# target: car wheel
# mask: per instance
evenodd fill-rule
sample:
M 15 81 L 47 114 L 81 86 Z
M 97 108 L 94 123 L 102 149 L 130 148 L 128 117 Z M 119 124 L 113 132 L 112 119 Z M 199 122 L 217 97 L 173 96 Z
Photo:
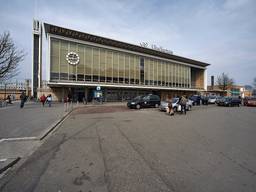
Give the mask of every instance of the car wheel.
M 138 103 L 136 106 L 136 109 L 140 109 L 141 107 Z
M 232 106 L 231 103 L 227 106 L 231 107 Z
M 177 107 L 174 107 L 173 110 L 175 112 L 177 112 Z
M 158 108 L 160 106 L 157 104 L 155 104 L 155 108 Z

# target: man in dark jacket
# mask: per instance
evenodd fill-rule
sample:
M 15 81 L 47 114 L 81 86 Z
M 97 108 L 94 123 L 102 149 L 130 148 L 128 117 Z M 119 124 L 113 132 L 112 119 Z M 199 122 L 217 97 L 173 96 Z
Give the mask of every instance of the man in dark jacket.
M 24 92 L 22 92 L 20 96 L 21 103 L 20 104 L 20 108 L 23 108 L 24 106 L 24 104 L 26 100 L 26 96 Z

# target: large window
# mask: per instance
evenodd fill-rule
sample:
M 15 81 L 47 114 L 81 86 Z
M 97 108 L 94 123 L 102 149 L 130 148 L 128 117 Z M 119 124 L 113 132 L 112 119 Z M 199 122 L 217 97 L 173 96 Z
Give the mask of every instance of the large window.
M 50 68 L 50 76 L 51 80 L 58 81 L 100 82 L 104 83 L 125 84 L 132 85 L 134 84 L 146 86 L 159 86 L 185 88 L 191 88 L 191 67 L 160 59 L 139 56 L 139 55 L 103 48 L 77 43 L 51 38 L 51 52 L 50 59 L 51 63 Z M 79 55 L 79 63 L 75 65 L 69 64 L 66 59 L 67 53 L 74 52 Z

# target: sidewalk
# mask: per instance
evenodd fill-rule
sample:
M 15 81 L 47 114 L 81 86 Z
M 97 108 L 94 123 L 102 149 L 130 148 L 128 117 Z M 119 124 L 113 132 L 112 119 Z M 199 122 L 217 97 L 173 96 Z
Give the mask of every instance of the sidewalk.
M 2 172 L 6 171 L 6 169 L 19 161 L 20 159 L 25 158 L 34 152 L 43 142 L 39 140 L 43 137 L 64 117 L 69 113 L 65 112 L 65 108 L 63 103 L 53 103 L 51 108 L 47 106 L 42 107 L 40 103 L 30 102 L 26 103 L 23 109 L 19 109 L 19 102 L 15 102 L 15 103 L 4 108 L 0 108 L 0 178 Z
M 15 102 L 15 103 L 4 108 L 0 108 L 0 179 L 1 177 L 1 173 L 5 171 L 9 167 L 18 162 L 18 161 L 27 157 L 31 154 L 43 143 L 41 139 L 45 137 L 72 109 L 82 107 L 87 107 L 92 108 L 102 106 L 125 106 L 127 102 L 121 102 L 95 103 L 81 104 L 83 103 L 74 103 L 69 106 L 68 111 L 63 103 L 53 103 L 51 108 L 46 105 L 43 108 L 40 103 L 30 102 L 26 103 L 23 109 L 19 109 L 19 102 Z

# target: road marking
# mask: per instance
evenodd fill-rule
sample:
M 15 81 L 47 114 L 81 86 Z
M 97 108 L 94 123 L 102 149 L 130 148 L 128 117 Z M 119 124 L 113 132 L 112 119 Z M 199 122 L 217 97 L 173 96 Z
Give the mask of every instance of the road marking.
M 19 138 L 4 138 L 0 139 L 0 143 L 6 141 L 18 141 L 33 140 L 40 140 L 36 137 L 21 137 Z
M 6 159 L 0 159 L 0 162 L 4 162 L 8 159 L 4 158 Z

